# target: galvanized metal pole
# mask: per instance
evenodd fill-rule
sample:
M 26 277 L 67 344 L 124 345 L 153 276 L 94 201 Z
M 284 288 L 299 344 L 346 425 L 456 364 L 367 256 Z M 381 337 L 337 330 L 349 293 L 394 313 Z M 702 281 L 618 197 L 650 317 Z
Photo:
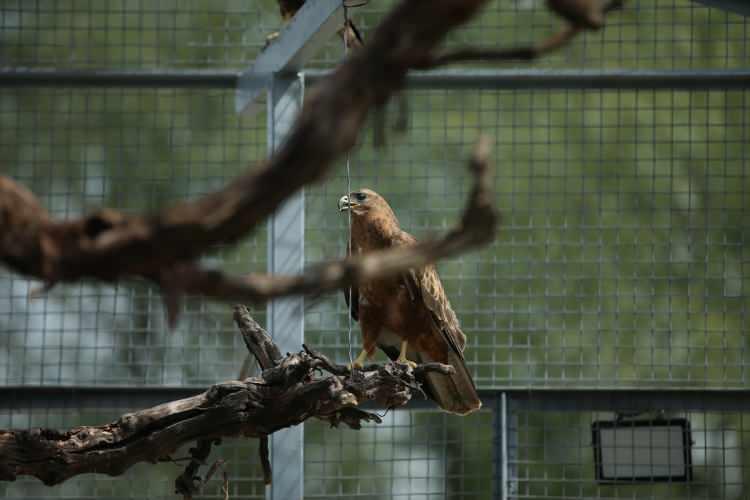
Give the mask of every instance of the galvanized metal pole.
M 259 54 L 250 67 L 239 75 L 235 104 L 236 111 L 248 115 L 258 110 L 259 97 L 264 95 L 279 75 L 288 74 L 295 76 L 304 66 L 305 62 L 321 49 L 343 24 L 344 20 L 343 4 L 341 0 L 317 0 L 313 2 L 306 2 L 297 12 L 294 17 L 281 31 L 278 38 Z
M 503 438 L 504 442 L 504 480 L 506 499 L 514 498 L 518 492 L 518 468 L 517 470 L 519 444 L 518 443 L 518 417 L 514 400 L 507 392 L 502 394 L 504 426 L 504 434 Z
M 297 274 L 301 272 L 304 264 L 304 192 L 301 191 L 288 200 L 270 219 L 268 229 L 268 272 L 275 274 Z M 303 424 L 273 434 L 271 440 L 272 484 L 267 495 L 268 500 L 292 500 L 303 499 L 303 455 L 304 433 Z M 269 89 L 268 106 L 268 139 L 269 151 L 273 152 L 285 139 L 302 104 L 305 83 L 301 77 L 294 79 L 274 77 Z M 304 303 L 302 297 L 273 300 L 268 306 L 268 328 L 282 353 L 299 351 L 304 340 Z
M 512 400 L 506 392 L 502 392 L 495 400 L 493 416 L 494 442 L 493 446 L 494 452 L 493 458 L 495 467 L 495 498 L 502 500 L 507 500 L 513 497 L 517 492 L 517 472 L 516 467 L 518 442 L 517 429 L 517 417 L 513 411 Z
M 496 500 L 504 500 L 507 496 L 507 490 L 505 482 L 506 473 L 505 468 L 506 464 L 505 439 L 505 417 L 504 413 L 505 407 L 505 393 L 500 393 L 494 400 L 491 406 L 493 411 L 492 418 L 493 440 L 493 456 L 492 454 L 494 472 L 493 497 Z

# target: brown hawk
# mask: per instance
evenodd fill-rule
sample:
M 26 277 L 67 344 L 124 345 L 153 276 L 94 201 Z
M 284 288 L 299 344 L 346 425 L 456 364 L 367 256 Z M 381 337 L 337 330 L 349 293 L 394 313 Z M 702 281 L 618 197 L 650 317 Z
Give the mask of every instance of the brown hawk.
M 426 378 L 426 393 L 447 411 L 464 415 L 480 409 L 481 405 L 473 380 L 466 366 L 463 355 L 466 339 L 443 288 L 435 266 L 429 265 L 421 269 L 408 271 L 398 276 L 364 283 L 345 293 L 351 316 L 360 323 L 363 340 L 363 350 L 353 363 L 354 367 L 361 367 L 366 359 L 373 355 L 377 346 L 393 360 L 412 365 L 416 362 L 438 362 L 450 365 L 456 370 L 452 375 L 429 373 Z M 342 196 L 338 204 L 339 210 L 351 212 L 351 253 L 356 254 L 416 244 L 415 238 L 401 229 L 394 212 L 383 197 L 368 188 Z

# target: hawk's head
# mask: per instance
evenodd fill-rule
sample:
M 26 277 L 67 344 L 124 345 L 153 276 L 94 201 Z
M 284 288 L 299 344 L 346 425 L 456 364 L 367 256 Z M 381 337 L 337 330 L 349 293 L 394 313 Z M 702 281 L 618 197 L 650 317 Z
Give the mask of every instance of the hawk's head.
M 395 221 L 395 216 L 391 208 L 385 199 L 377 193 L 369 189 L 364 188 L 343 196 L 338 200 L 338 207 L 339 211 L 350 211 L 353 217 L 380 217 L 393 218 Z

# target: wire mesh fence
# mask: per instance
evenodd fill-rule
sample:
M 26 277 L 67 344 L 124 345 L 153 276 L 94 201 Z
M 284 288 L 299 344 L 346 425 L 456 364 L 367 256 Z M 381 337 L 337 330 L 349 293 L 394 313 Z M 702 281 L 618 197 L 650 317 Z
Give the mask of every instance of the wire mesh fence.
M 669 479 L 650 477 L 659 473 L 657 466 L 641 471 L 638 479 L 611 481 L 597 479 L 595 450 L 592 435 L 592 424 L 601 421 L 611 422 L 620 416 L 611 412 L 572 411 L 560 412 L 519 410 L 513 416 L 518 431 L 515 458 L 509 463 L 513 473 L 509 482 L 510 492 L 508 498 L 563 499 L 595 498 L 600 499 L 685 499 L 744 498 L 750 473 L 747 461 L 747 413 L 728 411 L 690 411 L 643 414 L 628 418 L 621 424 L 628 433 L 634 433 L 638 422 L 651 424 L 665 418 L 675 420 L 686 419 L 690 424 L 689 443 L 690 477 L 688 481 L 676 475 Z M 654 456 L 667 447 L 663 442 L 657 442 L 656 436 L 647 436 L 645 440 L 636 444 L 628 441 L 627 447 L 612 447 L 613 452 L 628 457 L 620 467 L 629 471 L 643 466 L 645 456 Z
M 394 410 L 385 416 L 382 424 L 357 431 L 328 428 L 326 424 L 316 423 L 306 425 L 305 454 L 305 497 L 320 499 L 336 497 L 366 499 L 381 499 L 386 498 L 424 500 L 441 498 L 474 499 L 489 498 L 493 493 L 495 472 L 492 411 L 483 411 L 459 420 L 438 410 Z
M 495 201 L 504 215 L 498 238 L 490 248 L 438 264 L 446 290 L 469 338 L 466 356 L 481 388 L 516 386 L 573 386 L 746 387 L 750 355 L 745 334 L 748 330 L 747 220 L 747 91 L 656 91 L 650 90 L 517 92 L 414 91 L 410 94 L 412 131 L 381 152 L 364 145 L 351 159 L 352 187 L 372 187 L 390 201 L 404 229 L 422 238 L 445 232 L 458 218 L 469 187 L 464 168 L 472 144 L 481 133 L 496 138 Z M 335 217 L 335 201 L 347 189 L 344 169 L 333 180 L 307 193 L 307 254 L 310 262 L 345 251 L 347 217 Z M 306 332 L 314 343 L 328 346 L 342 359 L 347 358 L 348 326 L 343 296 L 310 307 Z
M 485 399 L 484 410 L 463 420 L 422 406 L 387 413 L 382 424 L 357 431 L 329 429 L 317 421 L 305 426 L 303 485 L 308 498 L 597 498 L 742 498 L 749 480 L 746 410 L 732 409 L 730 389 L 748 389 L 749 235 L 748 204 L 748 88 L 640 88 L 507 90 L 471 88 L 472 69 L 462 69 L 463 88 L 410 89 L 408 132 L 389 133 L 387 148 L 375 149 L 369 128 L 350 160 L 351 180 L 341 164 L 327 180 L 306 190 L 304 255 L 308 264 L 344 255 L 347 221 L 334 207 L 348 185 L 374 188 L 391 203 L 404 229 L 423 239 L 443 233 L 457 222 L 471 183 L 464 166 L 479 133 L 494 138 L 495 202 L 504 215 L 498 238 L 490 247 L 438 264 L 441 277 L 468 339 L 466 358 Z M 57 88 L 0 89 L 0 171 L 32 189 L 55 217 L 72 217 L 103 205 L 137 213 L 210 192 L 267 154 L 265 117 L 245 118 L 234 115 L 232 91 L 215 89 Z M 230 307 L 192 297 L 185 299 L 176 330 L 168 331 L 158 291 L 141 283 L 64 285 L 37 299 L 28 299 L 35 283 L 0 269 L 0 385 L 176 387 L 196 388 L 236 376 L 245 351 L 232 323 Z M 0 3 L 0 60 L 6 66 L 33 68 L 142 70 L 186 68 L 216 71 L 244 69 L 261 52 L 268 34 L 280 27 L 275 2 L 164 0 L 156 2 L 7 0 Z M 686 0 L 634 0 L 610 18 L 604 31 L 585 34 L 568 48 L 531 65 L 545 69 L 627 69 L 670 70 L 723 71 L 747 69 L 749 20 Z M 683 408 L 671 407 L 667 415 L 691 423 L 691 481 L 606 482 L 597 480 L 592 423 L 618 418 L 610 409 L 547 405 L 544 409 L 512 404 L 506 415 L 499 404 L 500 391 L 522 389 L 544 402 L 544 389 L 561 389 L 580 404 L 584 389 L 674 391 L 701 388 Z M 83 477 L 49 489 L 33 479 L 0 484 L 4 498 L 169 498 L 179 466 L 136 466 L 123 478 Z M 449 37 L 448 46 L 525 44 L 555 32 L 562 24 L 547 13 L 541 0 L 496 0 L 475 20 Z M 305 341 L 345 363 L 361 344 L 356 322 L 351 332 L 342 293 L 306 300 Z M 45 402 L 0 411 L 0 427 L 60 427 L 105 422 L 140 406 L 138 397 L 125 405 L 61 409 Z M 213 453 L 227 460 L 231 499 L 264 497 L 255 442 L 229 441 Z M 262 227 L 238 245 L 219 249 L 205 261 L 237 275 L 266 269 L 268 239 Z M 350 13 L 366 37 L 394 1 L 371 3 Z M 310 63 L 310 68 L 329 68 L 342 60 L 341 40 L 333 39 Z M 726 406 L 697 411 L 692 404 L 711 394 L 726 394 Z M 218 477 L 203 489 L 204 498 L 223 498 Z M 655 402 L 640 418 L 649 418 L 663 409 Z M 264 325 L 265 308 L 256 307 L 253 314 Z
M 161 68 L 166 67 L 245 68 L 265 46 L 267 36 L 280 28 L 278 8 L 273 0 L 250 2 L 242 0 L 160 0 L 156 2 L 128 2 L 121 0 L 3 0 L 0 15 L 0 59 L 12 65 L 78 68 Z M 673 69 L 680 68 L 743 68 L 747 60 L 748 48 L 746 43 L 747 21 L 741 16 L 710 8 L 689 0 L 632 0 L 625 3 L 623 11 L 608 18 L 606 30 L 587 34 L 566 50 L 538 61 L 536 65 L 547 67 L 619 67 Z M 544 8 L 544 0 L 491 0 L 481 15 L 449 36 L 448 43 L 453 46 L 483 42 L 487 45 L 528 44 L 560 28 L 561 22 Z M 395 0 L 372 2 L 351 11 L 352 18 L 366 37 L 386 12 L 395 4 Z M 341 42 L 333 39 L 311 62 L 312 67 L 329 67 L 341 61 Z
M 265 156 L 265 130 L 262 117 L 250 120 L 234 116 L 232 91 L 166 90 L 5 89 L 0 98 L 0 151 L 3 173 L 31 188 L 54 217 L 70 218 L 100 207 L 116 207 L 130 213 L 151 211 L 180 199 L 194 198 L 223 186 L 249 163 Z M 187 296 L 182 307 L 181 322 L 170 333 L 158 290 L 140 283 L 125 283 L 115 287 L 93 283 L 60 286 L 34 300 L 28 294 L 41 285 L 4 270 L 0 272 L 0 324 L 2 328 L 0 359 L 0 380 L 4 385 L 31 384 L 203 385 L 237 376 L 242 342 L 236 335 L 229 307 Z M 266 270 L 266 234 L 262 229 L 235 247 L 218 249 L 205 263 L 239 274 Z M 264 308 L 256 310 L 262 320 Z

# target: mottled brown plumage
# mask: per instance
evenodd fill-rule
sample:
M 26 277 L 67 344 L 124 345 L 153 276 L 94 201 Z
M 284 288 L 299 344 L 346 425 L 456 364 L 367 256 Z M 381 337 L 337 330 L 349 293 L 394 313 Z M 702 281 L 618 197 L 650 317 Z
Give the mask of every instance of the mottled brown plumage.
M 363 339 L 363 350 L 357 362 L 373 355 L 376 347 L 380 347 L 390 358 L 405 361 L 404 357 L 417 362 L 435 361 L 452 365 L 456 372 L 452 375 L 430 374 L 427 379 L 427 392 L 442 408 L 453 413 L 468 414 L 480 408 L 481 403 L 463 357 L 466 340 L 434 266 L 430 265 L 418 270 L 412 270 L 397 277 L 365 283 L 352 290 L 352 300 L 349 304 L 349 291 L 345 292 L 352 316 L 360 323 Z M 363 189 L 344 197 L 339 202 L 339 209 L 351 211 L 351 252 L 355 254 L 396 247 L 416 245 L 415 238 L 401 229 L 397 218 L 385 199 L 372 190 Z

